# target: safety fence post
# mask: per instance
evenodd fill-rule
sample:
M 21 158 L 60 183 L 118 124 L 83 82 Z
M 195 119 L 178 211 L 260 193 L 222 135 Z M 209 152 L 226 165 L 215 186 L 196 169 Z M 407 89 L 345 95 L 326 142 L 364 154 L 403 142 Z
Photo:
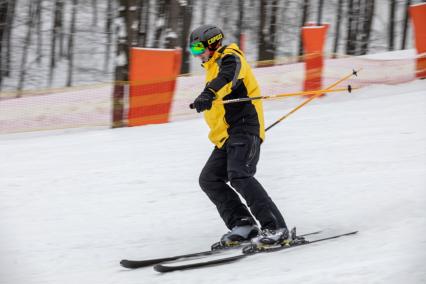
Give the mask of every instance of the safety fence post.
M 412 18 L 414 29 L 413 27 L 414 32 L 415 44 L 417 52 L 418 58 L 417 56 L 416 69 L 416 77 L 422 79 L 426 78 L 426 3 L 411 5 L 409 9 L 411 18 Z
M 328 28 L 328 24 L 318 25 L 320 26 L 311 23 L 307 23 L 302 28 L 302 34 L 304 53 L 305 70 L 304 91 L 313 90 L 317 90 L 322 88 L 322 83 L 323 57 L 323 49 L 325 42 Z
M 181 58 L 181 49 L 160 49 L 138 48 L 131 48 L 131 58 L 129 72 L 130 85 L 128 115 L 128 126 L 136 126 L 148 124 L 165 123 L 169 121 L 171 106 L 176 83 L 176 79 L 180 72 Z

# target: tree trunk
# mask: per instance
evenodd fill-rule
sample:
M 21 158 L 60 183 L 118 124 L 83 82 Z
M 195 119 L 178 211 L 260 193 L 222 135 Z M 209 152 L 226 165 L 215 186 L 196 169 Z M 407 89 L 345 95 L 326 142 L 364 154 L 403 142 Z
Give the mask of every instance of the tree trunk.
M 409 12 L 409 7 L 411 4 L 411 0 L 406 0 L 405 4 L 405 8 L 403 24 L 403 34 L 401 44 L 401 49 L 405 49 L 406 47 L 406 42 L 408 26 Z
M 303 58 L 300 57 L 303 55 L 303 43 L 302 32 L 302 28 L 305 24 L 308 18 L 309 12 L 309 0 L 305 0 L 303 1 L 302 12 L 302 16 L 300 24 L 300 29 L 299 34 L 300 32 L 299 39 L 299 54 L 298 52 L 299 57 L 299 61 L 303 61 Z
M 270 35 L 270 45 L 269 45 L 271 60 L 275 59 L 276 48 L 277 38 L 277 16 L 278 6 L 277 4 L 278 0 L 272 0 L 270 9 L 269 9 L 271 17 L 270 18 L 270 29 L 269 27 L 270 32 L 269 37 Z
M 165 25 L 166 20 L 165 17 L 166 4 L 166 0 L 159 0 L 155 3 L 157 3 L 157 16 L 155 22 L 155 35 L 153 47 L 155 48 L 159 48 L 160 47 L 161 37 L 163 33 Z
M 167 19 L 165 39 L 165 48 L 172 49 L 176 48 L 178 45 L 178 34 L 179 32 L 178 17 L 180 13 L 180 6 L 178 0 L 170 0 L 166 1 L 168 9 L 167 10 Z
M 4 71 L 3 73 L 3 69 L 5 64 L 4 56 L 3 55 L 4 51 L 3 49 L 5 36 L 7 28 L 7 19 L 9 7 L 9 3 L 7 2 L 0 2 L 0 91 L 2 86 Z
M 277 0 L 272 0 L 268 6 L 268 0 L 261 0 L 260 5 L 260 24 L 258 32 L 258 61 L 269 60 L 273 60 L 275 55 L 276 43 L 276 30 L 277 10 L 276 8 L 277 4 Z M 260 66 L 271 65 L 270 63 L 264 64 L 260 62 Z
M 353 47 L 353 53 L 354 55 L 358 55 L 359 53 L 360 41 L 362 29 L 362 25 L 363 21 L 361 13 L 362 0 L 354 0 L 354 11 L 353 32 L 353 41 L 352 39 Z
M 209 0 L 200 0 L 201 2 L 201 17 L 200 24 L 202 25 L 206 23 L 206 18 L 207 2 Z
M 319 0 L 318 6 L 317 17 L 317 24 L 318 26 L 322 25 L 322 18 L 323 6 L 324 0 Z
M 150 30 L 150 2 L 151 1 L 147 0 L 145 5 L 144 8 L 145 8 L 144 13 L 144 23 L 145 33 L 144 38 L 142 44 L 142 46 L 146 47 L 148 43 L 148 39 Z
M 70 28 L 68 44 L 68 74 L 66 86 L 71 86 L 72 84 L 73 75 L 74 61 L 74 43 L 75 29 L 76 19 L 78 0 L 73 0 L 72 6 L 72 10 Z
M 355 28 L 353 27 L 356 25 L 355 16 L 354 4 L 354 0 L 349 0 L 348 5 L 348 9 L 347 13 L 348 17 L 347 28 L 347 35 L 346 50 L 346 54 L 353 55 L 355 54 L 355 52 L 356 34 L 354 32 Z
M 367 54 L 369 50 L 369 47 L 368 49 L 370 38 L 372 25 L 375 7 L 375 0 L 365 0 L 364 13 L 365 18 L 364 20 L 363 31 L 362 33 L 363 37 L 361 43 L 360 54 L 363 55 Z
M 34 2 L 29 2 L 28 7 L 27 29 L 27 32 L 24 40 L 20 70 L 20 76 L 19 78 L 17 90 L 18 90 L 17 97 L 20 97 L 24 86 L 26 76 L 28 51 L 29 48 L 31 43 L 31 37 L 35 11 Z
M 42 53 L 42 6 L 42 0 L 37 0 L 36 5 L 35 18 L 36 22 L 37 38 L 37 46 L 36 55 L 37 53 L 36 61 L 39 65 L 41 63 Z
M 62 0 L 56 0 L 55 2 L 54 9 L 53 26 L 52 30 L 51 43 L 50 68 L 49 66 L 49 85 L 50 87 L 52 83 L 54 70 L 56 66 L 56 53 L 57 39 L 60 31 L 61 23 L 61 7 L 63 7 L 63 5 Z
M 390 7 L 389 20 L 388 39 L 388 50 L 390 51 L 394 50 L 394 33 L 395 23 L 396 5 L 396 0 L 390 0 Z
M 133 28 L 132 26 L 138 18 L 137 15 L 138 10 L 136 0 L 119 0 L 118 14 L 115 22 L 117 26 L 117 40 L 116 57 L 115 78 L 115 82 L 112 97 L 113 110 L 112 115 L 112 127 L 115 128 L 125 126 L 124 119 L 124 95 L 125 87 L 128 83 L 129 77 L 128 71 L 129 61 L 129 51 L 136 38 L 133 38 L 137 31 L 137 23 Z
M 266 30 L 266 23 L 267 17 L 266 13 L 267 9 L 267 1 L 265 0 L 261 0 L 260 3 L 260 21 L 258 33 L 258 61 L 260 61 L 265 60 L 265 56 L 267 59 L 268 55 L 264 53 L 267 48 L 266 37 L 264 33 L 264 30 Z
M 112 25 L 114 16 L 113 7 L 113 0 L 108 0 L 107 4 L 106 19 L 105 26 L 106 42 L 106 46 L 104 64 L 104 72 L 107 72 L 110 64 L 110 60 L 112 43 L 112 34 L 113 36 Z
M 95 27 L 97 26 L 98 18 L 97 0 L 92 0 L 92 7 L 93 13 L 92 22 L 92 26 Z
M 150 1 L 148 0 L 139 0 L 139 11 L 140 9 L 139 16 L 138 37 L 138 46 L 142 47 L 146 46 L 149 29 L 149 13 Z
M 236 39 L 237 37 L 238 46 L 242 47 L 241 46 L 242 42 L 241 41 L 241 36 L 243 33 L 243 28 L 244 10 L 244 1 L 242 0 L 238 0 L 238 13 L 237 28 Z
M 187 42 L 189 35 L 192 21 L 193 9 L 193 0 L 187 0 L 186 6 L 183 7 L 183 16 L 181 44 L 182 50 L 182 57 L 181 74 L 185 74 L 190 72 L 190 54 L 187 47 L 188 46 L 188 42 Z
M 138 45 L 138 37 L 139 17 L 138 17 L 140 10 L 138 5 L 137 0 L 127 0 L 129 3 L 129 9 L 127 12 L 127 19 L 126 23 L 127 27 L 126 26 L 128 37 L 128 52 L 130 52 L 130 48 Z
M 340 29 L 342 16 L 342 12 L 343 0 L 339 0 L 338 2 L 336 19 L 335 28 L 334 42 L 333 47 L 333 58 L 336 58 L 337 56 L 339 43 L 340 35 Z
M 58 20 L 58 32 L 57 34 L 59 38 L 59 58 L 64 57 L 66 56 L 64 47 L 65 43 L 64 20 L 64 12 L 65 2 L 62 0 L 57 4 L 59 4 L 58 13 L 59 11 Z
M 11 64 L 11 60 L 12 46 L 11 37 L 13 26 L 14 17 L 15 15 L 16 1 L 12 0 L 9 0 L 8 12 L 7 21 L 6 34 L 3 39 L 6 38 L 6 52 L 5 65 L 3 70 L 3 75 L 7 77 L 10 76 Z

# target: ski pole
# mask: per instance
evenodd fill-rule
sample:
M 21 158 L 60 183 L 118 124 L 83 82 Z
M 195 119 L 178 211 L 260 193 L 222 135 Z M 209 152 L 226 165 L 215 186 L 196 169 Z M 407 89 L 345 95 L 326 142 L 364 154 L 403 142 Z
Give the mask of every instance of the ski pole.
M 272 124 L 265 129 L 265 131 L 267 131 L 279 123 L 298 110 L 313 100 L 321 95 L 323 93 L 317 93 L 311 97 L 306 100 L 302 103 L 293 109 L 288 113 L 280 118 Z M 357 76 L 357 74 L 361 69 L 357 70 L 359 71 L 353 70 L 351 74 L 349 74 L 342 78 L 338 80 L 334 83 L 327 87 L 325 90 L 328 90 L 333 88 L 342 82 L 348 79 L 352 76 Z
M 349 84 L 346 88 L 330 89 L 324 89 L 308 91 L 303 91 L 291 93 L 286 93 L 274 95 L 253 97 L 241 98 L 226 100 L 217 100 L 213 101 L 213 103 L 222 104 L 226 104 L 242 102 L 257 100 L 261 99 L 264 100 L 273 99 L 277 99 L 287 97 L 297 96 L 304 95 L 311 95 L 327 93 L 336 92 L 341 92 L 346 91 L 350 92 L 355 89 L 357 89 L 358 88 L 354 88 L 350 85 Z M 194 108 L 193 103 L 191 103 L 189 108 L 193 109 Z
M 327 93 L 336 92 L 348 91 L 349 92 L 357 88 L 352 88 L 351 85 L 348 85 L 347 88 L 329 89 L 324 89 L 308 91 L 303 91 L 291 93 L 286 93 L 274 95 L 253 97 L 241 98 L 226 100 L 222 100 L 214 101 L 217 103 L 226 104 L 233 103 L 250 101 L 262 99 L 262 100 L 273 99 L 288 97 L 304 95 L 311 95 Z

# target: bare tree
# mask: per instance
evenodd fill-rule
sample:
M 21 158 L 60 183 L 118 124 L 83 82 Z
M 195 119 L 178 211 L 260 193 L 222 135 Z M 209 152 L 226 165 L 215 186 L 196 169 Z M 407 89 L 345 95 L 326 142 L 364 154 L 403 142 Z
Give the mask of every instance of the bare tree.
M 66 86 L 71 86 L 72 84 L 73 73 L 74 65 L 74 39 L 76 31 L 75 29 L 77 10 L 78 0 L 73 0 L 72 5 L 71 19 L 69 36 L 68 45 L 68 73 Z
M 363 11 L 364 17 L 362 32 L 361 44 L 360 51 L 359 55 L 363 55 L 368 53 L 368 47 L 369 45 L 372 26 L 373 19 L 375 8 L 375 0 L 364 0 L 364 7 Z
M 260 5 L 260 23 L 258 31 L 258 61 L 267 60 L 273 60 L 275 55 L 276 47 L 276 36 L 277 8 L 277 0 L 271 0 L 268 6 L 268 0 L 261 0 Z M 265 63 L 260 65 L 265 66 Z
M 190 55 L 187 47 L 189 34 L 192 21 L 193 9 L 193 0 L 188 0 L 186 1 L 186 5 L 182 7 L 183 9 L 182 16 L 183 14 L 182 33 L 181 41 L 182 53 L 182 57 L 181 74 L 185 74 L 190 72 Z
M 153 47 L 156 48 L 160 47 L 161 36 L 162 36 L 164 30 L 166 19 L 165 13 L 166 9 L 166 0 L 158 0 L 156 9 L 157 10 L 155 24 L 155 35 Z
M 149 13 L 150 5 L 150 1 L 148 0 L 139 0 L 139 4 L 140 10 L 139 17 L 138 38 L 138 46 L 146 47 L 147 41 L 149 30 L 149 19 L 150 11 Z
M 7 28 L 7 19 L 9 7 L 9 1 L 2 1 L 4 2 L 0 2 L 0 89 L 1 89 L 4 72 L 4 63 L 3 48 L 6 36 L 5 36 Z
M 363 3 L 361 3 L 365 0 L 354 0 L 354 5 L 353 10 L 354 8 L 353 19 L 353 32 L 352 30 L 353 36 L 353 43 L 352 41 L 353 47 L 353 54 L 355 55 L 359 54 L 360 41 L 364 19 L 363 20 L 362 7 Z
M 65 51 L 65 47 L 64 49 L 65 44 L 65 40 L 64 23 L 64 17 L 65 3 L 63 0 L 58 3 L 59 4 L 58 9 L 58 24 L 57 22 L 58 27 L 58 31 L 57 35 L 59 39 L 59 59 L 66 56 Z
M 403 24 L 403 34 L 401 44 L 401 49 L 405 49 L 406 47 L 406 42 L 408 26 L 409 12 L 409 7 L 411 4 L 411 0 L 406 0 L 405 3 L 405 8 Z
M 344 0 L 338 0 L 337 7 L 336 17 L 335 28 L 334 38 L 333 51 L 333 57 L 334 59 L 337 55 L 339 43 L 340 35 L 340 31 L 342 15 L 342 9 Z
M 238 11 L 237 30 L 236 36 L 238 44 L 240 47 L 241 45 L 241 36 L 243 33 L 243 28 L 244 10 L 244 1 L 242 0 L 238 0 Z
M 129 10 L 127 11 L 126 24 L 127 35 L 128 45 L 128 50 L 129 52 L 131 47 L 137 46 L 138 42 L 138 36 L 139 18 L 138 16 L 140 12 L 140 8 L 137 2 L 137 0 L 127 0 L 129 4 Z
M 124 119 L 124 93 L 125 87 L 129 78 L 128 70 L 129 62 L 129 53 L 131 46 L 135 43 L 137 34 L 137 15 L 138 11 L 137 0 L 119 0 L 118 14 L 116 19 L 117 39 L 115 77 L 115 82 L 112 97 L 113 110 L 112 117 L 112 127 L 115 128 L 125 126 Z
M 36 23 L 37 37 L 37 52 L 36 50 L 37 55 L 36 60 L 39 65 L 41 63 L 42 53 L 42 18 L 43 20 L 42 13 L 42 0 L 37 0 L 36 3 L 35 19 Z
M 93 14 L 92 23 L 93 27 L 96 27 L 97 26 L 98 18 L 98 9 L 97 0 L 92 0 L 92 8 L 93 12 L 92 16 Z
M 396 4 L 396 0 L 390 0 L 390 7 L 388 33 L 388 50 L 394 50 L 394 44 L 395 24 Z
M 25 38 L 23 47 L 21 63 L 20 68 L 20 73 L 17 90 L 18 90 L 17 97 L 21 97 L 21 92 L 23 89 L 27 71 L 26 65 L 27 65 L 28 52 L 31 42 L 32 29 L 34 21 L 35 9 L 35 7 L 34 2 L 29 1 L 28 8 L 27 26 L 27 30 Z
M 166 16 L 167 22 L 166 20 L 166 25 L 167 27 L 165 31 L 165 47 L 170 49 L 174 48 L 178 46 L 178 39 L 179 27 L 178 23 L 180 10 L 179 0 L 167 0 L 166 3 L 167 7 L 168 7 Z
M 323 8 L 324 0 L 319 0 L 318 3 L 317 20 L 317 26 L 322 25 L 322 18 Z
M 113 0 L 108 0 L 107 3 L 106 20 L 105 24 L 106 44 L 105 48 L 106 48 L 105 52 L 104 67 L 104 72 L 107 72 L 110 62 L 111 51 L 112 43 L 112 37 L 113 33 L 112 26 L 114 16 L 113 7 Z
M 356 3 L 354 3 L 354 0 L 349 0 L 348 4 L 347 15 L 348 20 L 347 23 L 347 29 L 346 54 L 350 54 L 353 55 L 355 54 L 356 46 L 356 36 L 355 27 L 357 24 L 355 18 L 356 18 L 354 5 L 356 5 Z
M 49 86 L 51 85 L 53 78 L 54 68 L 55 70 L 56 64 L 56 52 L 57 40 L 61 31 L 62 26 L 63 6 L 63 0 L 55 0 L 54 11 L 53 24 L 51 40 L 51 52 L 50 56 L 49 77 Z
M 201 25 L 205 24 L 206 15 L 207 9 L 207 1 L 209 0 L 200 0 L 201 2 L 201 19 L 200 23 Z
M 13 27 L 13 23 L 16 7 L 16 1 L 14 0 L 9 0 L 8 3 L 7 23 L 5 31 L 6 35 L 3 35 L 3 40 L 6 39 L 6 41 L 5 45 L 6 49 L 5 62 L 2 63 L 6 64 L 2 67 L 3 76 L 10 76 L 11 64 L 12 43 L 11 38 L 12 31 Z
M 299 45 L 299 56 L 302 56 L 303 54 L 303 41 L 302 32 L 302 28 L 305 24 L 308 18 L 309 12 L 309 7 L 310 5 L 309 0 L 305 0 L 303 1 L 302 10 L 302 15 L 300 25 Z M 304 59 L 300 58 L 298 59 L 301 61 Z

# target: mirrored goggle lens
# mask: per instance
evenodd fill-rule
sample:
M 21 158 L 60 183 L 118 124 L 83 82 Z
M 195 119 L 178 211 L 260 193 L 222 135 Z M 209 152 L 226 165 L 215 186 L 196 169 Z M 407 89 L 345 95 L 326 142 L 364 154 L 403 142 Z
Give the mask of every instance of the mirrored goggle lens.
M 198 43 L 191 44 L 190 48 L 190 52 L 194 55 L 197 56 L 195 55 L 200 55 L 204 53 L 205 52 L 205 48 L 203 44 L 200 42 L 196 42 Z

